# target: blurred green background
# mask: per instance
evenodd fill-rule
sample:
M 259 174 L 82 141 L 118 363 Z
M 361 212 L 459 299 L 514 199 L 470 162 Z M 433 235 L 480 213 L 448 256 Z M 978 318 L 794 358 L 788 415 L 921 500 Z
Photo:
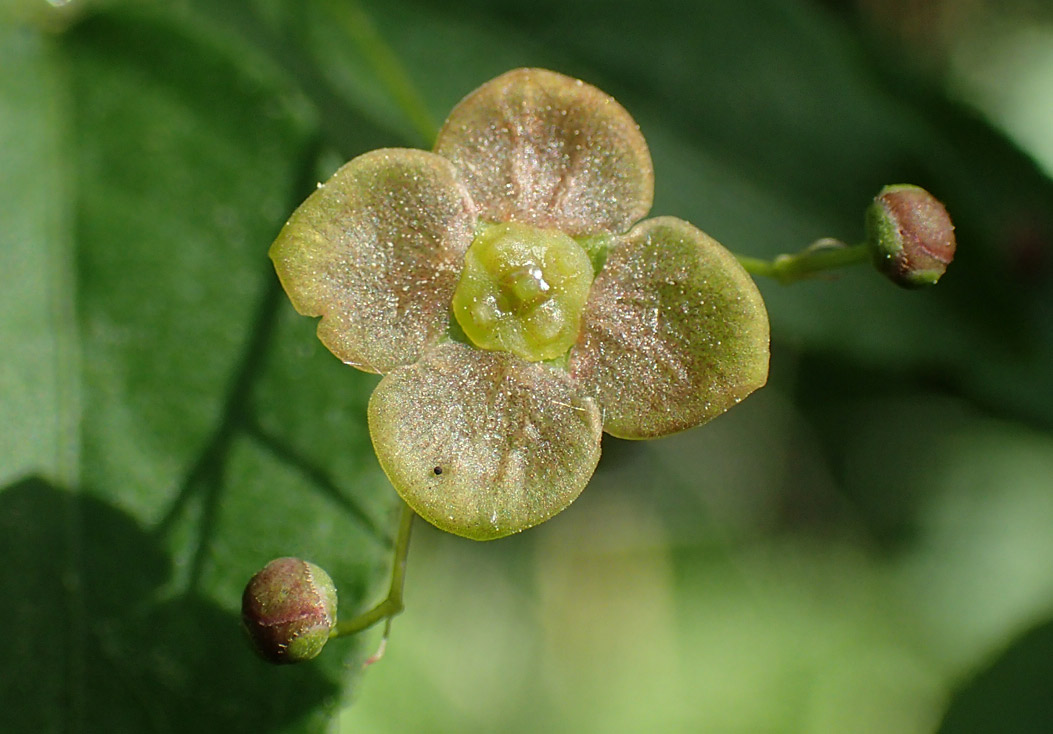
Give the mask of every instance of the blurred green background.
M 4 732 L 1049 732 L 1053 723 L 1053 78 L 1053 10 L 1047 2 L 724 0 L 683 1 L 317 0 L 5 0 L 0 13 L 0 581 L 5 638 L 0 696 Z M 343 616 L 373 605 L 385 589 L 397 501 L 369 448 L 364 408 L 376 379 L 338 364 L 286 302 L 265 253 L 290 211 L 342 161 L 378 146 L 429 146 L 428 133 L 466 92 L 503 71 L 527 64 L 581 77 L 615 96 L 635 116 L 651 146 L 658 180 L 654 213 L 685 217 L 739 253 L 770 257 L 826 236 L 860 239 L 864 206 L 883 184 L 909 180 L 942 197 L 956 222 L 960 255 L 931 292 L 902 292 L 865 269 L 790 287 L 762 282 L 774 333 L 770 385 L 716 422 L 674 437 L 640 444 L 605 439 L 599 472 L 579 501 L 551 522 L 514 538 L 479 545 L 417 525 L 408 571 L 407 611 L 396 620 L 385 659 L 363 672 L 380 632 L 333 642 L 314 663 L 276 670 L 255 659 L 239 631 L 240 593 L 249 576 L 276 555 L 300 555 L 328 568 L 339 586 Z

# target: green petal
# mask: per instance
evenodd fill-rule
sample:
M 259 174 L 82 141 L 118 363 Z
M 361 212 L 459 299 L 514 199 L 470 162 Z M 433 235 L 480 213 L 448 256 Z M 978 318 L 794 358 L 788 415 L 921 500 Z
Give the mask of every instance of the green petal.
M 492 80 L 466 97 L 451 113 L 438 136 L 435 151 L 453 161 L 460 170 L 483 219 L 495 222 L 516 221 L 547 229 L 558 229 L 571 236 L 624 232 L 649 211 L 653 197 L 653 167 L 646 143 L 632 117 L 614 99 L 592 86 L 566 76 L 539 69 L 517 69 Z
M 373 393 L 369 406 L 369 427 L 378 460 L 399 494 L 417 513 L 442 530 L 477 540 L 499 538 L 541 523 L 566 508 L 582 491 L 594 471 L 600 455 L 601 421 L 595 401 L 580 396 L 568 374 L 540 363 L 529 363 L 508 353 L 484 351 L 450 341 L 427 351 L 420 362 L 388 373 Z
M 586 392 L 596 396 L 604 412 L 604 430 L 621 438 L 651 438 L 690 428 L 718 415 L 767 382 L 769 331 L 766 309 L 756 286 L 731 253 L 691 224 L 668 216 L 643 221 L 610 249 L 604 268 L 595 279 L 583 319 L 583 331 L 571 354 L 568 368 Z
M 366 371 L 385 373 L 397 366 L 416 362 L 425 347 L 447 331 L 450 303 L 458 281 L 464 254 L 473 239 L 475 220 L 473 203 L 449 161 L 430 152 L 406 149 L 386 149 L 367 153 L 348 162 L 294 212 L 269 251 L 280 279 L 295 308 L 302 314 L 321 317 L 317 336 L 340 360 Z

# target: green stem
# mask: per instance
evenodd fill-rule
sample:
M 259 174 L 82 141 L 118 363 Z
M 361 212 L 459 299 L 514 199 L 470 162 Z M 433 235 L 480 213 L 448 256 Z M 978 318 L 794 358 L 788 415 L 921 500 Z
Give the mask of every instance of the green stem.
M 395 546 L 391 581 L 388 594 L 385 599 L 371 609 L 346 621 L 340 621 L 330 632 L 329 638 L 341 637 L 355 634 L 364 630 L 383 620 L 389 620 L 404 609 L 403 598 L 406 564 L 412 525 L 415 513 L 408 505 L 403 504 Z
M 326 5 L 330 14 L 367 60 L 379 79 L 414 129 L 430 147 L 436 138 L 438 129 L 423 97 L 394 52 L 376 28 L 367 12 L 355 0 L 326 0 Z
M 752 275 L 771 277 L 784 284 L 792 283 L 827 271 L 870 261 L 871 255 L 868 246 L 864 244 L 849 246 L 836 240 L 820 240 L 807 248 L 795 254 L 782 254 L 770 261 L 741 255 L 735 255 L 739 262 Z

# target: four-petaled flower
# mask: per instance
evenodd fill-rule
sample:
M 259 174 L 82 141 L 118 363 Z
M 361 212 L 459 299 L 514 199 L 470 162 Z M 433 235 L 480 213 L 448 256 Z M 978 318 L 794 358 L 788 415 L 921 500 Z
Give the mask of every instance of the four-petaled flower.
M 494 539 L 534 526 L 566 508 L 583 490 L 599 461 L 602 430 L 622 438 L 652 438 L 696 426 L 725 411 L 767 381 L 769 331 L 765 306 L 752 280 L 728 251 L 689 223 L 668 216 L 644 220 L 653 199 L 653 169 L 647 146 L 635 122 L 616 101 L 590 85 L 549 71 L 519 68 L 488 82 L 465 98 L 447 118 L 432 152 L 390 148 L 365 154 L 349 162 L 296 209 L 269 253 L 297 311 L 320 318 L 318 337 L 341 361 L 384 376 L 369 401 L 369 428 L 378 459 L 399 494 L 423 518 L 445 530 L 474 539 Z

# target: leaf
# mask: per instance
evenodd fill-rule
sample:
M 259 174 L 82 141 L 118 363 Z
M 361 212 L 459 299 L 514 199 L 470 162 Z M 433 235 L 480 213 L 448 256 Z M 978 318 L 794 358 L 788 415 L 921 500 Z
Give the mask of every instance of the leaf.
M 0 403 L 4 425 L 12 428 L 0 432 L 0 484 L 31 471 L 44 472 L 56 479 L 68 477 L 75 469 L 77 451 L 68 444 L 79 417 L 76 384 L 76 327 L 73 322 L 71 241 L 72 215 L 65 155 L 67 98 L 61 75 L 62 65 L 54 50 L 40 35 L 0 24 L 0 138 L 0 191 L 5 223 L 0 230 L 0 269 L 9 276 L 0 292 L 0 342 L 7 346 L 7 355 L 0 365 Z
M 240 593 L 250 575 L 276 555 L 301 555 L 324 566 L 337 581 L 345 615 L 374 602 L 386 570 L 396 498 L 374 459 L 365 428 L 365 403 L 373 382 L 355 377 L 295 325 L 265 253 L 283 220 L 312 185 L 318 148 L 298 97 L 279 81 L 262 81 L 238 56 L 173 13 L 152 15 L 120 8 L 89 17 L 55 41 L 28 27 L 4 28 L 0 48 L 3 110 L 18 110 L 0 122 L 5 160 L 4 199 L 17 213 L 3 251 L 19 278 L 2 321 L 6 348 L 18 357 L 2 376 L 4 490 L 0 496 L 6 560 L 19 561 L 0 576 L 4 598 L 18 599 L 19 651 L 1 677 L 22 683 L 4 686 L 0 703 L 17 731 L 319 730 L 347 684 L 345 661 L 357 654 L 355 644 L 337 643 L 318 664 L 280 674 L 254 658 L 239 630 Z M 328 461 L 335 436 L 343 461 Z M 284 342 L 286 324 L 297 334 Z
M 989 732 L 994 729 L 1011 734 L 1028 734 L 1042 731 L 1053 717 L 1053 705 L 1050 698 L 1050 682 L 1053 678 L 1053 622 L 1048 622 L 1029 631 L 1017 640 L 993 663 L 956 691 L 950 707 L 939 729 L 940 734 L 961 734 Z

